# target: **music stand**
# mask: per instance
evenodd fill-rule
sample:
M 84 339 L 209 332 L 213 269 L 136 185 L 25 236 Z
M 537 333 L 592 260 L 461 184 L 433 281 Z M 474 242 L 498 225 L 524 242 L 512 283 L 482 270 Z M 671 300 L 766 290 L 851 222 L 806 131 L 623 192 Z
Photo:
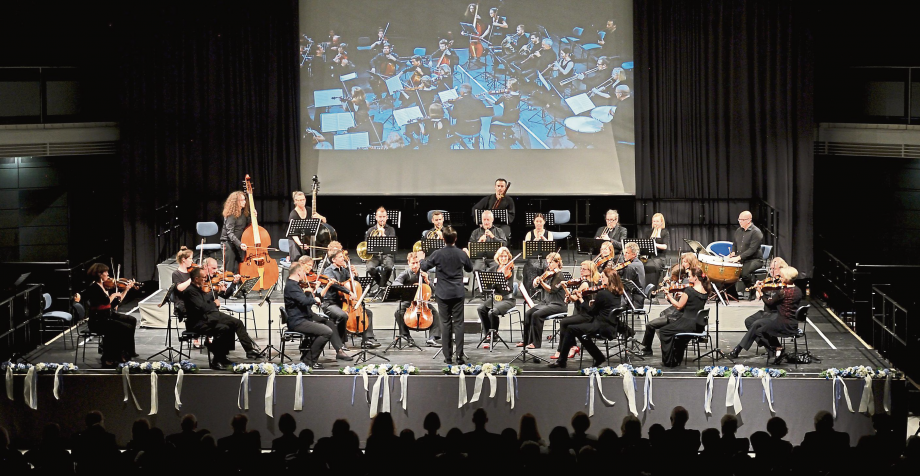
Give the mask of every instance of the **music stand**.
M 505 225 L 509 224 L 508 213 L 507 209 L 475 209 L 475 222 L 478 226 L 482 223 L 481 218 L 484 211 L 488 211 L 492 212 L 494 218 L 493 223 L 497 225 Z
M 162 301 L 157 307 L 161 307 L 165 304 L 168 305 L 167 328 L 167 336 L 164 349 L 154 354 L 147 358 L 148 361 L 160 355 L 165 354 L 169 362 L 174 362 L 173 353 L 180 357 L 184 356 L 190 360 L 190 356 L 182 352 L 181 349 L 177 350 L 172 345 L 171 333 L 172 329 L 172 322 L 173 304 L 170 298 L 172 294 L 176 290 L 177 284 L 173 283 L 168 289 Z M 178 314 L 177 317 L 177 326 L 178 324 Z
M 293 219 L 290 221 L 286 236 L 298 236 L 301 243 L 301 253 L 304 247 L 305 237 L 310 236 L 310 254 L 311 258 L 315 258 L 315 238 L 322 220 L 314 218 L 309 218 L 307 219 Z
M 534 218 L 538 213 L 542 214 L 545 221 L 545 226 L 555 226 L 554 218 L 554 214 L 550 213 L 530 212 L 525 212 L 525 226 L 532 226 Z
M 520 359 L 525 364 L 529 355 L 532 358 L 534 362 L 541 362 L 548 363 L 547 360 L 529 352 L 527 345 L 522 347 L 522 351 L 507 363 L 510 365 L 516 360 Z M 526 316 L 527 306 L 533 308 L 535 305 L 525 287 L 521 286 L 519 289 L 524 299 L 524 313 Z M 524 341 L 534 342 L 533 333 L 534 326 L 530 326 L 530 339 Z M 542 340 L 542 335 L 540 337 Z
M 271 361 L 271 350 L 274 349 L 277 354 L 281 355 L 281 351 L 272 345 L 272 323 L 273 321 L 271 311 L 271 296 L 278 284 L 276 281 L 269 289 L 258 305 L 260 307 L 267 302 L 268 304 L 268 344 L 260 353 L 260 357 L 266 356 L 267 361 Z
M 393 285 L 385 287 L 382 302 L 404 302 L 408 301 L 411 304 L 415 297 L 419 287 L 415 285 Z M 396 338 L 390 343 L 384 351 L 386 354 L 392 347 L 401 350 L 406 346 L 414 347 L 421 351 L 423 350 L 412 340 L 408 339 L 400 334 L 397 334 Z M 421 331 L 417 327 L 415 331 Z M 405 343 L 402 342 L 406 339 Z
M 242 292 L 243 304 L 243 318 L 244 326 L 245 328 L 246 315 L 249 311 L 248 304 L 248 293 L 250 293 L 255 285 L 260 281 L 261 277 L 254 277 L 243 281 L 238 289 L 234 292 L 232 297 L 238 297 Z
M 436 238 L 432 239 L 425 238 L 421 240 L 421 246 L 426 255 L 428 255 L 432 252 L 436 250 L 444 248 L 446 245 L 444 241 L 440 239 Z
M 493 259 L 495 254 L 503 244 L 501 241 L 492 241 L 480 242 L 470 242 L 469 245 L 470 256 L 471 260 L 480 259 Z
M 699 242 L 695 240 L 688 239 L 684 239 L 684 241 L 697 256 L 698 257 L 701 253 L 705 255 L 716 256 Z
M 595 238 L 578 237 L 576 238 L 577 252 L 579 254 L 584 254 L 589 255 L 595 254 L 595 252 L 599 252 L 600 248 L 605 240 L 599 240 Z
M 716 306 L 716 311 L 715 330 L 716 338 L 711 350 L 706 353 L 699 356 L 695 361 L 699 361 L 708 356 L 717 361 L 723 358 L 727 359 L 734 364 L 734 360 L 724 353 L 719 347 L 719 309 L 720 303 L 723 305 L 728 306 L 728 301 L 724 298 L 722 294 L 727 292 L 724 288 L 720 290 L 714 282 L 712 282 L 713 293 L 717 298 L 715 302 Z
M 657 251 L 656 240 L 649 238 L 628 238 L 624 240 L 624 244 L 633 242 L 637 244 L 640 248 L 639 255 L 653 256 L 657 256 Z
M 630 315 L 630 327 L 635 333 L 635 319 L 639 309 L 632 300 L 630 295 L 630 291 L 625 288 L 625 284 L 630 284 L 642 295 L 644 300 L 648 300 L 649 296 L 644 291 L 641 287 L 631 280 L 624 280 L 624 295 L 629 305 L 628 311 Z M 632 354 L 641 360 L 645 360 L 641 352 L 641 348 L 635 336 L 627 338 L 629 342 L 626 348 L 624 348 L 626 355 Z
M 475 271 L 474 276 L 477 281 L 480 293 L 484 296 L 491 294 L 493 298 L 490 304 L 490 312 L 494 310 L 494 296 L 507 294 L 513 290 L 507 288 L 507 281 L 502 273 L 495 271 Z M 477 346 L 478 349 L 487 340 L 491 341 L 490 349 L 490 353 L 494 351 L 496 339 L 509 349 L 511 348 L 501 337 L 497 329 L 491 329 L 485 334 Z
M 363 303 L 365 310 L 361 319 L 366 320 L 368 307 L 364 297 L 366 297 L 373 279 L 369 277 L 355 277 L 354 279 L 362 286 L 363 292 L 358 301 L 357 307 L 360 307 Z M 389 359 L 362 346 L 362 350 L 353 355 L 355 363 L 369 361 L 368 354 L 389 361 Z M 361 337 L 362 343 L 366 342 L 366 331 L 368 326 L 366 321 L 364 323 L 364 330 L 360 333 Z
M 553 241 L 544 240 L 542 241 L 525 241 L 523 255 L 524 259 L 543 259 L 551 253 L 556 251 L 556 243 Z

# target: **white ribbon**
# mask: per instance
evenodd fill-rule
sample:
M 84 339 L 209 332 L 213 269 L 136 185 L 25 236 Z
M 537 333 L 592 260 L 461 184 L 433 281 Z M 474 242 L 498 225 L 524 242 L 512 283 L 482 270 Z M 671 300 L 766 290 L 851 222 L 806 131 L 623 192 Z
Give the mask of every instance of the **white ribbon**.
M 158 376 L 156 372 L 150 372 L 151 407 L 150 411 L 148 415 L 154 415 L 158 413 Z
M 707 377 L 706 381 L 706 385 L 704 391 L 704 409 L 707 416 L 712 414 L 711 404 L 713 389 L 714 381 L 713 383 L 714 375 L 714 371 L 711 371 Z
M 726 398 L 725 403 L 726 407 L 733 407 L 736 415 L 740 414 L 743 408 L 741 402 L 741 396 L 739 390 L 742 378 L 740 374 L 736 377 L 733 372 L 729 379 L 726 391 Z
M 891 400 L 891 388 L 892 376 L 890 372 L 886 377 L 885 381 L 884 386 L 883 407 L 886 414 L 890 414 Z
M 589 417 L 594 415 L 595 386 L 597 386 L 597 390 L 604 402 L 608 405 L 615 405 L 615 402 L 608 400 L 603 392 L 601 377 L 598 373 L 594 373 L 589 378 Z
M 274 389 L 276 374 L 273 372 L 268 375 L 266 387 L 264 400 L 265 410 L 266 415 L 270 418 L 273 418 Z
M 13 388 L 13 376 L 12 363 L 10 362 L 6 370 L 5 380 L 6 394 L 9 400 L 14 401 Z
M 180 410 L 182 405 L 181 398 L 182 387 L 184 378 L 184 370 L 180 368 L 178 372 L 177 377 L 176 383 L 174 389 L 175 403 L 174 405 L 176 410 Z
M 643 412 L 650 408 L 654 409 L 653 394 L 653 386 L 652 382 L 653 376 L 651 371 L 647 371 L 645 375 L 644 386 L 644 391 L 645 399 L 643 410 Z
M 30 367 L 27 372 L 24 382 L 24 395 L 26 404 L 33 410 L 37 410 L 37 383 L 35 369 L 34 367 Z
M 773 399 L 771 377 L 768 372 L 764 372 L 763 376 L 761 377 L 761 381 L 764 393 L 765 399 L 770 409 L 770 413 L 775 413 L 772 403 L 773 403 Z
M 303 411 L 303 375 L 301 371 L 298 371 L 296 379 L 295 387 L 294 406 L 295 411 Z
M 249 410 L 249 372 L 244 372 L 242 376 L 239 389 L 238 400 L 238 409 Z
M 842 386 L 843 390 L 843 394 L 848 408 L 851 413 L 853 413 L 853 410 L 847 387 L 844 380 L 839 376 L 835 376 L 832 387 L 832 399 L 833 413 L 835 420 L 837 416 L 837 401 L 836 388 L 838 383 Z
M 370 401 L 368 397 L 368 375 L 365 369 L 362 368 L 359 372 L 363 379 L 364 388 L 365 392 L 365 398 L 370 404 Z
M 55 371 L 54 376 L 53 393 L 55 400 L 60 400 L 60 378 L 59 376 L 64 366 L 59 365 Z
M 383 400 L 380 412 L 391 412 L 391 395 L 389 381 L 389 374 L 385 371 L 381 374 L 383 382 L 382 381 Z
M 478 401 L 480 397 L 483 384 L 487 377 L 490 385 L 490 391 L 489 398 L 494 398 L 497 390 L 497 381 L 494 375 L 483 371 L 476 376 L 473 395 L 470 401 L 470 403 Z
M 124 397 L 123 400 L 124 402 L 128 402 L 130 396 L 137 410 L 142 410 L 134 394 L 129 375 L 130 371 L 129 367 L 125 366 L 122 368 L 123 386 Z
M 398 400 L 402 402 L 402 406 L 403 410 L 407 410 L 408 394 L 407 396 L 408 386 L 408 380 L 409 374 L 400 374 L 400 400 Z
M 389 376 L 385 371 L 381 371 L 378 375 L 378 377 L 373 386 L 369 403 L 370 407 L 369 414 L 370 418 L 374 418 L 378 413 L 378 405 L 381 406 L 380 411 L 385 412 L 390 412 L 390 401 Z M 383 400 L 382 404 L 380 403 L 381 391 Z
M 514 409 L 515 405 L 515 395 L 516 391 L 515 386 L 516 370 L 509 368 L 506 377 L 506 402 L 510 403 L 511 409 Z M 493 390 L 492 394 L 494 394 L 495 387 L 493 383 L 492 391 Z
M 464 372 L 461 370 L 459 374 L 458 373 L 459 379 L 458 406 L 458 408 L 462 408 L 467 402 L 467 389 L 466 385 Z
M 859 413 L 863 413 L 868 412 L 870 416 L 875 414 L 875 404 L 872 381 L 872 377 L 867 375 L 864 379 L 865 384 L 863 388 L 858 410 Z
M 638 416 L 638 412 L 636 408 L 635 399 L 635 382 L 634 377 L 631 372 L 627 371 L 622 372 L 623 385 L 623 389 L 627 399 L 628 409 L 634 416 Z

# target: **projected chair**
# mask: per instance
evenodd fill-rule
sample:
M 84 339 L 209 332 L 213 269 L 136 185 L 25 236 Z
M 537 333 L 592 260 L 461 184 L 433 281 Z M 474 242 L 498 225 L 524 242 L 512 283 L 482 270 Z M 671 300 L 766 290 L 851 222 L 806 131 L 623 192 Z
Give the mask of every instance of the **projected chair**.
M 581 44 L 581 48 L 587 58 L 591 53 L 590 52 L 601 49 L 602 45 L 595 43 L 591 43 L 587 44 Z M 598 33 L 600 40 L 604 40 L 607 32 L 602 31 Z

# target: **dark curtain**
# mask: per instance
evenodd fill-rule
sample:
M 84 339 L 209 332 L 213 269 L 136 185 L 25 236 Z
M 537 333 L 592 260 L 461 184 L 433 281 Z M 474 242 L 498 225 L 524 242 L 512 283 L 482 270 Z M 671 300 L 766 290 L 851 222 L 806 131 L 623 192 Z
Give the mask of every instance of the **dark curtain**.
M 690 2 L 663 0 L 634 1 L 636 41 L 637 202 L 649 202 L 671 222 L 691 224 L 698 222 L 698 216 L 680 216 L 705 208 L 713 213 L 706 221 L 721 226 L 692 230 L 702 235 L 686 236 L 705 242 L 728 237 L 737 224 L 738 203 L 765 201 L 778 211 L 776 254 L 803 272 L 810 273 L 813 260 L 812 193 L 814 160 L 812 147 L 814 136 L 812 93 L 812 42 L 808 26 L 814 16 L 808 2 L 713 0 Z M 758 225 L 764 220 L 752 207 Z
M 176 201 L 184 218 L 181 230 L 184 244 L 192 249 L 198 241 L 194 233 L 194 221 L 216 221 L 220 226 L 223 201 L 233 190 L 241 190 L 245 174 L 252 176 L 260 225 L 267 228 L 276 246 L 290 210 L 290 193 L 299 187 L 298 76 L 297 64 L 298 28 L 297 0 L 265 2 L 146 2 L 120 6 L 124 14 L 111 26 L 119 31 L 119 81 L 122 177 L 125 192 L 123 198 L 124 246 L 126 274 L 144 279 L 152 278 L 159 252 L 172 256 L 178 249 L 158 250 L 154 209 Z

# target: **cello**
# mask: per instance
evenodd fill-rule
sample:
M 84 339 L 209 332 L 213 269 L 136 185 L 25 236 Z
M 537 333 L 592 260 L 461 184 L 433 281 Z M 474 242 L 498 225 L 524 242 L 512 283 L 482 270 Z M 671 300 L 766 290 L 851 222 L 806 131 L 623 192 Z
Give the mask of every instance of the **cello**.
M 326 223 L 321 222 L 316 235 L 314 246 L 321 248 L 327 248 L 332 241 L 337 241 L 337 234 L 334 228 Z M 317 214 L 317 194 L 320 184 L 320 183 L 316 174 L 312 178 L 313 185 L 312 194 L 312 213 Z
M 240 275 L 259 276 L 259 280 L 252 289 L 261 291 L 269 288 L 275 284 L 279 277 L 277 262 L 268 255 L 268 248 L 271 243 L 271 238 L 266 229 L 258 225 L 253 198 L 250 176 L 247 174 L 244 181 L 252 223 L 244 230 L 241 240 L 246 246 L 246 255 L 240 266 Z
M 349 280 L 339 284 L 350 290 L 349 294 L 339 290 L 338 293 L 342 300 L 342 309 L 348 316 L 346 323 L 346 330 L 353 334 L 362 334 L 366 329 L 368 324 L 365 309 L 362 303 L 365 294 L 360 283 L 355 281 L 351 263 L 348 261 L 347 252 L 344 252 L 346 260 L 346 265 L 349 270 Z
M 404 319 L 407 328 L 419 331 L 429 329 L 433 323 L 433 316 L 432 311 L 427 304 L 431 297 L 431 290 L 430 286 L 424 283 L 420 272 L 419 278 L 418 289 L 414 298 L 409 307 L 405 312 Z

